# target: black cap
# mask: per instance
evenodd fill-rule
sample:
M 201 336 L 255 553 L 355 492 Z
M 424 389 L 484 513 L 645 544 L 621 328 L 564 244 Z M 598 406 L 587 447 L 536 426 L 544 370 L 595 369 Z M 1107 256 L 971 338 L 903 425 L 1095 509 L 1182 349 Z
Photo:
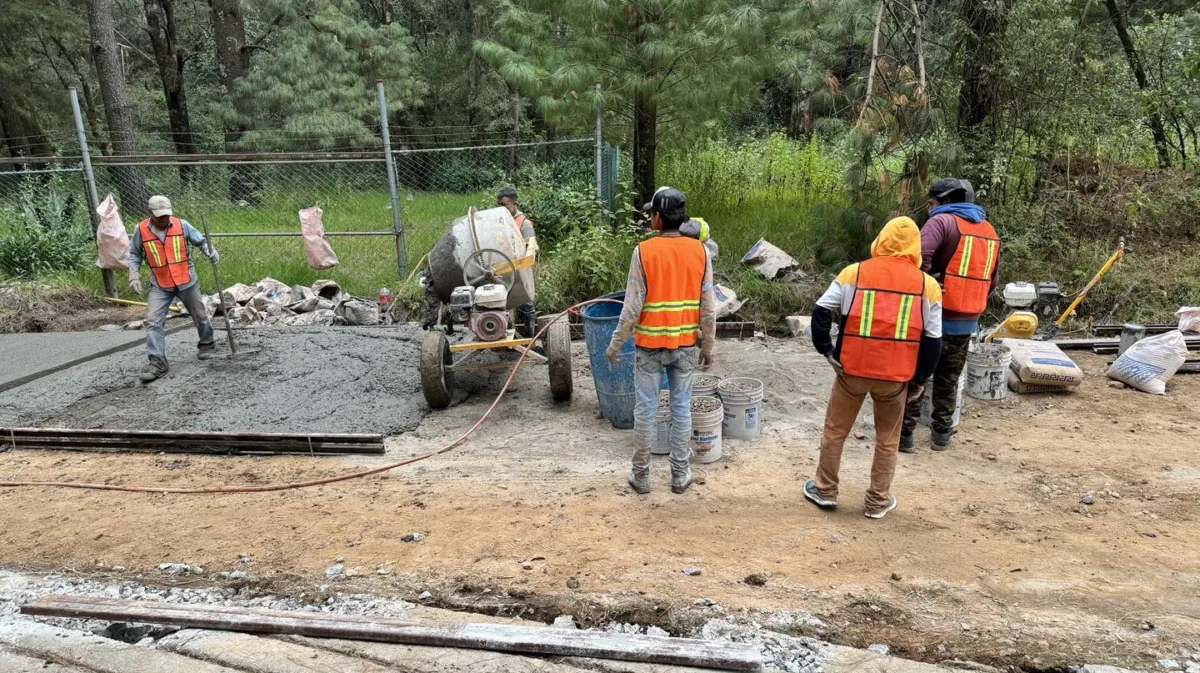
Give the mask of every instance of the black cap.
M 500 189 L 497 195 L 497 203 L 501 199 L 507 197 L 511 198 L 515 201 L 519 198 L 516 190 L 512 187 L 505 187 Z
M 943 178 L 936 181 L 929 190 L 929 198 L 944 202 L 974 202 L 974 190 L 970 182 L 964 179 L 952 178 Z
M 681 191 L 668 187 L 660 187 L 654 194 L 650 202 L 643 206 L 643 211 L 649 213 L 656 213 L 674 220 L 687 220 L 686 197 Z

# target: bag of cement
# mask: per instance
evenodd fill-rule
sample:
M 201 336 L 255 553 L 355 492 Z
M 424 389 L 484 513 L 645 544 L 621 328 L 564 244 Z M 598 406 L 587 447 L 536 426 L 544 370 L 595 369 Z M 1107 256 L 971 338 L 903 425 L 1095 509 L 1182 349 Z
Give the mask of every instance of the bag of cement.
M 1063 387 L 1078 386 L 1082 381 L 1085 373 L 1053 342 L 1008 338 L 1000 341 L 1013 352 L 1010 367 L 1022 383 L 1057 386 Z
M 351 297 L 340 303 L 335 311 L 335 315 L 343 320 L 345 324 L 354 326 L 377 325 L 380 321 L 379 311 L 376 303 L 355 297 Z
M 282 282 L 269 277 L 266 277 L 259 281 L 258 286 L 262 294 L 266 295 L 266 299 L 271 302 L 283 304 L 288 304 L 292 302 L 292 292 L 290 287 Z
M 250 301 L 250 299 L 262 290 L 256 285 L 250 286 L 240 283 L 235 284 L 235 285 L 225 288 L 224 293 L 225 301 L 231 308 L 238 305 L 243 305 Z
M 338 263 L 338 259 L 325 237 L 322 219 L 323 212 L 320 207 L 316 206 L 298 211 L 309 267 L 316 270 L 323 270 L 335 267 Z
M 719 319 L 737 312 L 746 302 L 738 299 L 736 292 L 731 289 L 721 285 L 715 285 L 714 290 L 714 294 L 716 301 L 716 318 Z
M 1176 314 L 1178 317 L 1178 328 L 1180 332 L 1200 332 L 1200 307 L 1181 307 Z
M 338 299 L 341 294 L 341 287 L 336 281 L 330 280 L 318 280 L 313 284 L 312 289 L 318 297 L 332 301 Z
M 287 306 L 288 309 L 296 313 L 307 313 L 317 310 L 318 304 L 321 300 L 315 296 L 312 296 L 293 303 Z
M 1010 368 L 1007 374 L 1007 382 L 1009 389 L 1016 393 L 1025 394 L 1050 393 L 1060 393 L 1073 391 L 1075 387 L 1069 386 L 1038 384 L 1026 383 L 1022 381 L 1017 373 Z
M 1108 377 L 1148 393 L 1164 395 L 1166 390 L 1166 384 L 1187 359 L 1188 352 L 1185 338 L 1180 331 L 1176 330 L 1156 336 L 1146 338 L 1133 344 L 1111 365 L 1106 373 Z
M 284 318 L 282 323 L 289 326 L 330 326 L 334 324 L 335 320 L 335 313 L 331 310 L 318 310 L 313 312 Z
M 293 285 L 291 288 L 292 302 L 299 302 L 311 298 L 315 298 L 317 295 L 311 288 L 301 285 Z
M 239 306 L 235 308 L 231 308 L 229 318 L 231 323 L 237 325 L 248 325 L 262 321 L 262 315 L 252 307 L 246 306 Z
M 202 302 L 208 315 L 210 316 L 223 315 L 223 308 L 220 299 L 216 293 L 209 295 L 202 296 Z
M 757 270 L 767 279 L 773 280 L 790 270 L 799 266 L 797 261 L 781 249 L 768 242 L 764 239 L 760 239 L 746 254 L 742 260 L 743 264 Z
M 127 262 L 131 244 L 113 197 L 110 193 L 98 207 L 96 212 L 99 217 L 99 223 L 96 232 L 98 251 L 97 267 L 108 270 L 127 270 Z

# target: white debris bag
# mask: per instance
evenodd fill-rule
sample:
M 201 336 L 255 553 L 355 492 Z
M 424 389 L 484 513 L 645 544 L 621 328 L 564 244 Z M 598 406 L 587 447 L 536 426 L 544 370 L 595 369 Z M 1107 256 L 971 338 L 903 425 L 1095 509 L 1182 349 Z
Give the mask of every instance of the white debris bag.
M 1166 384 L 1187 359 L 1188 352 L 1185 338 L 1180 331 L 1176 330 L 1156 336 L 1143 339 L 1130 346 L 1109 368 L 1106 373 L 1108 377 L 1148 393 L 1162 395 L 1166 394 Z
M 739 300 L 735 291 L 722 285 L 714 285 L 714 296 L 716 300 L 716 318 L 719 319 L 737 312 L 745 304 L 745 300 Z
M 1068 387 L 1080 385 L 1084 377 L 1083 371 L 1053 342 L 1008 338 L 1000 341 L 1003 345 L 1009 347 L 1012 354 L 1010 367 L 1022 383 Z
M 127 262 L 131 243 L 113 196 L 110 193 L 98 207 L 96 212 L 99 217 L 99 222 L 96 234 L 98 251 L 97 267 L 108 270 L 123 270 L 128 268 Z
M 323 211 L 319 206 L 309 208 L 298 211 L 300 219 L 305 248 L 309 266 L 316 270 L 324 270 L 332 268 L 338 265 L 338 259 L 325 237 L 322 219 Z
M 1181 307 L 1176 314 L 1178 317 L 1178 328 L 1180 332 L 1200 332 L 1200 307 Z
M 742 263 L 760 272 L 766 279 L 773 280 L 800 265 L 797 261 L 781 249 L 761 238 L 746 254 L 742 259 Z
M 377 325 L 380 321 L 379 311 L 376 303 L 356 297 L 350 297 L 340 303 L 334 313 L 343 320 L 345 324 L 354 326 Z

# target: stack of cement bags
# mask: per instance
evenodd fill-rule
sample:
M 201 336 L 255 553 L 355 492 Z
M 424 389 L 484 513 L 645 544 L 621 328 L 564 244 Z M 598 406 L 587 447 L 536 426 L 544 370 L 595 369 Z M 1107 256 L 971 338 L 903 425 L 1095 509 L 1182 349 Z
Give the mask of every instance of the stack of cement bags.
M 235 324 L 242 325 L 263 324 L 267 325 L 278 324 L 293 326 L 324 326 L 337 324 L 356 325 L 374 325 L 381 321 L 376 303 L 346 294 L 334 280 L 319 280 L 309 287 L 299 285 L 289 286 L 268 276 L 254 285 L 236 284 L 224 290 L 224 305 L 229 307 L 229 320 Z M 222 301 L 215 294 L 204 298 L 206 307 L 211 315 L 223 314 Z
M 1054 342 L 1017 339 L 1002 339 L 1003 345 L 1009 347 L 1012 353 L 1012 357 L 1008 379 L 1008 385 L 1011 390 L 1018 393 L 1065 392 L 1079 385 L 1083 379 L 1084 373 Z

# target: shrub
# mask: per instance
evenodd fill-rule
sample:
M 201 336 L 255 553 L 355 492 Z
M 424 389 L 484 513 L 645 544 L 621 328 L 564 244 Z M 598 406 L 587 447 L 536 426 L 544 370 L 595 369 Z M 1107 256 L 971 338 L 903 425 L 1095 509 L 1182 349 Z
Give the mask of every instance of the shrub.
M 90 240 L 86 233 L 75 231 L 49 232 L 38 227 L 21 226 L 0 236 L 0 272 L 6 276 L 31 277 L 46 273 L 79 269 L 87 265 Z
M 631 226 L 619 226 L 614 229 L 606 225 L 597 225 L 578 232 L 560 242 L 539 267 L 538 276 L 537 305 L 542 312 L 556 311 L 586 300 L 624 289 L 633 248 L 643 239 L 643 232 Z

